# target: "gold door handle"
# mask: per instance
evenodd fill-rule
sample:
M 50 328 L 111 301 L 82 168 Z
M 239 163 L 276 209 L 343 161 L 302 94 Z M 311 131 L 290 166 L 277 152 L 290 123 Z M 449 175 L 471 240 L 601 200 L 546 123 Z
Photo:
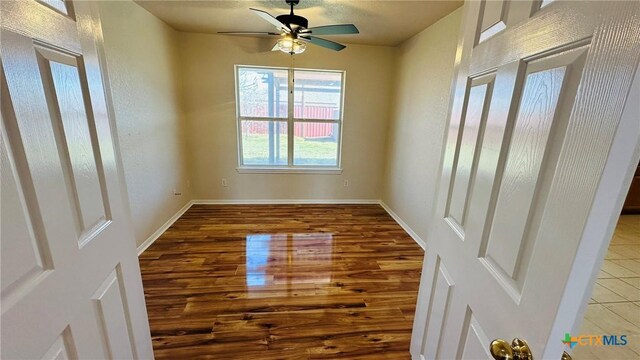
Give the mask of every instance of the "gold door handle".
M 494 359 L 499 360 L 533 360 L 533 356 L 527 343 L 523 340 L 516 338 L 510 344 L 506 341 L 502 339 L 497 339 L 491 342 L 490 347 L 490 351 Z
M 561 359 L 562 360 L 572 360 L 572 357 L 565 351 L 564 351 L 562 356 Z

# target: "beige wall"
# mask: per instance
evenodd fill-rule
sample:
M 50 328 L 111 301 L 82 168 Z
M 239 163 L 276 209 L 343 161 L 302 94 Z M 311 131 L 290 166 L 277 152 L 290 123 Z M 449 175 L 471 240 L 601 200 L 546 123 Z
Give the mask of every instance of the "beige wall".
M 184 122 L 180 99 L 179 62 L 177 45 L 178 33 L 133 2 L 100 2 L 100 9 L 104 36 L 107 67 L 127 188 L 134 225 L 136 240 L 139 245 L 182 207 L 191 197 L 187 188 L 187 171 L 184 138 Z M 173 188 L 183 192 L 183 196 L 174 196 Z
M 311 46 L 301 55 L 293 58 L 280 52 L 269 52 L 274 43 L 273 39 L 263 40 L 248 38 L 202 34 L 180 33 L 180 49 L 188 128 L 188 140 L 193 193 L 196 199 L 234 200 L 251 199 L 379 199 L 382 188 L 382 174 L 384 162 L 384 149 L 394 68 L 395 48 L 374 46 L 350 45 L 340 53 Z M 234 64 L 346 70 L 346 78 L 342 162 L 343 173 L 339 175 L 297 174 L 240 174 L 235 170 L 238 165 Z M 228 179 L 228 187 L 221 187 L 221 178 Z M 342 186 L 345 179 L 349 180 L 349 187 Z
M 229 200 L 277 200 L 281 199 L 330 200 L 382 199 L 395 212 L 422 238 L 426 240 L 431 210 L 436 198 L 437 178 L 453 73 L 453 66 L 461 15 L 459 9 L 397 47 L 351 45 L 340 53 L 310 46 L 305 54 L 294 58 L 278 52 L 268 52 L 274 41 L 249 38 L 176 32 L 133 2 L 103 2 L 101 6 L 108 68 L 128 191 L 138 245 L 142 242 L 191 199 Z M 346 70 L 346 78 L 342 162 L 343 174 L 242 174 L 237 172 L 237 135 L 235 105 L 234 64 Z M 173 196 L 173 188 L 183 192 L 182 196 Z M 221 178 L 227 178 L 228 187 L 221 186 Z M 343 185 L 343 180 L 349 180 L 349 187 Z
M 382 200 L 426 242 L 433 204 L 436 200 L 436 193 L 440 160 L 453 76 L 453 69 L 459 29 L 462 17 L 462 9 L 460 8 L 402 44 L 397 50 L 398 58 L 397 65 L 398 69 L 390 122 L 389 123 Z

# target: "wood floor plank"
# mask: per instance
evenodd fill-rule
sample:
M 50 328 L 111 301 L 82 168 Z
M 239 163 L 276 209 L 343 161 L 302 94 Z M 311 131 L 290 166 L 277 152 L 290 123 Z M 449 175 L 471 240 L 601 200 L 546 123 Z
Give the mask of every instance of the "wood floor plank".
M 194 205 L 139 257 L 155 356 L 161 359 L 409 359 L 409 344 L 424 252 L 379 205 Z

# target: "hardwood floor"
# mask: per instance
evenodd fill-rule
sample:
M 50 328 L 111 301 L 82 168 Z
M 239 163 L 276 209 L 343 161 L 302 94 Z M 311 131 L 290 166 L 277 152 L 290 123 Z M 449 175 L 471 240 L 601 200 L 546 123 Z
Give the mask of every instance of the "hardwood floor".
M 195 205 L 139 257 L 156 359 L 305 359 L 328 358 L 368 359 L 409 359 L 409 343 L 422 262 L 423 251 L 379 205 Z

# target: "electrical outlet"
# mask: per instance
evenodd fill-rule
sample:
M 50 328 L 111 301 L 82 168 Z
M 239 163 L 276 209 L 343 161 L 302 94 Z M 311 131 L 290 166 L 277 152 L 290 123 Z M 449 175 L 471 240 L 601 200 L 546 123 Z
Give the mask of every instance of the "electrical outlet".
M 344 187 L 348 187 L 349 185 L 349 180 L 344 179 L 346 180 L 343 181 L 343 185 Z
M 191 184 L 190 185 L 190 180 L 187 180 L 186 183 L 187 188 L 189 189 Z
M 223 187 L 227 187 L 228 185 L 227 180 L 226 178 L 222 178 L 221 180 L 221 184 Z

